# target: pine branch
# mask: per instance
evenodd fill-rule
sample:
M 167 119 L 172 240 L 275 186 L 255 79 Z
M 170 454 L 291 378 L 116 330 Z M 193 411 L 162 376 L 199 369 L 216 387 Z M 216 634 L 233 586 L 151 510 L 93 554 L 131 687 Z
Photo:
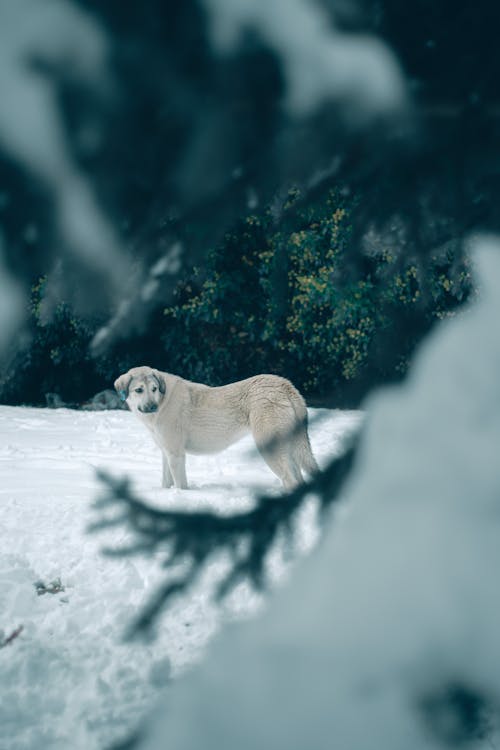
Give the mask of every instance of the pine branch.
M 150 628 L 159 614 L 174 597 L 184 593 L 191 587 L 212 557 L 224 553 L 230 556 L 231 566 L 216 586 L 215 595 L 218 600 L 228 595 L 240 582 L 247 581 L 259 592 L 266 586 L 266 557 L 281 533 L 291 534 L 294 515 L 310 495 L 317 496 L 322 512 L 338 499 L 340 490 L 352 467 L 357 443 L 355 438 L 349 448 L 340 458 L 336 458 L 310 482 L 300 486 L 286 495 L 278 497 L 264 496 L 257 498 L 255 506 L 249 511 L 229 516 L 222 515 L 212 512 L 190 512 L 175 510 L 162 510 L 149 506 L 134 493 L 127 478 L 115 478 L 106 471 L 98 470 L 98 477 L 104 486 L 104 494 L 95 502 L 95 508 L 103 513 L 102 517 L 89 527 L 91 531 L 98 531 L 125 523 L 134 531 L 134 543 L 122 547 L 104 549 L 105 555 L 120 556 L 158 552 L 163 556 L 162 566 L 166 568 L 182 565 L 182 573 L 173 580 L 169 579 L 156 592 L 130 628 L 129 636 L 134 636 Z

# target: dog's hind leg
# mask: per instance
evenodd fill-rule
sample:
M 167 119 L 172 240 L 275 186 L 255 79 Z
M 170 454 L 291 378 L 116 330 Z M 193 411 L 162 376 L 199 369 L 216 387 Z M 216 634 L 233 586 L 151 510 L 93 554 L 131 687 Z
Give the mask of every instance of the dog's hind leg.
M 262 457 L 272 471 L 281 481 L 286 490 L 291 490 L 304 481 L 300 470 L 299 464 L 291 454 L 289 446 L 289 437 L 280 435 L 264 429 L 261 421 L 257 427 L 252 426 L 252 433 L 257 447 Z
M 282 453 L 274 451 L 270 451 L 257 445 L 261 455 L 269 467 L 273 472 L 281 481 L 286 490 L 292 490 L 303 481 L 301 472 L 294 462 L 290 461 L 288 457 Z

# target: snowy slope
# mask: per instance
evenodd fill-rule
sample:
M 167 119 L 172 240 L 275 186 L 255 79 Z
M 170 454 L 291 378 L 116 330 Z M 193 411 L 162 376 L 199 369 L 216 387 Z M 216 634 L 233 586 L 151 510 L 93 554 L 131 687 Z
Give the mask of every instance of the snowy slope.
M 278 488 L 278 482 L 252 449 L 251 439 L 245 439 L 221 455 L 188 458 L 188 478 L 194 490 L 160 490 L 160 455 L 144 428 L 127 412 L 82 412 L 2 406 L 0 412 L 0 627 L 6 639 L 21 625 L 22 633 L 0 651 L 0 747 L 4 750 L 95 750 L 123 737 L 139 720 L 161 686 L 200 656 L 220 617 L 209 601 L 207 587 L 202 585 L 189 599 L 177 603 L 162 620 L 155 643 L 123 643 L 124 628 L 145 601 L 161 575 L 155 559 L 108 559 L 99 554 L 104 543 L 126 541 L 127 531 L 119 528 L 102 536 L 86 534 L 86 527 L 94 518 L 91 504 L 98 491 L 95 466 L 132 477 L 136 489 L 156 504 L 196 508 L 204 505 L 235 512 L 251 503 L 251 489 Z M 338 450 L 342 438 L 360 422 L 360 413 L 314 410 L 311 431 L 313 448 L 320 462 Z M 256 598 L 243 588 L 233 597 L 232 610 L 248 611 L 256 606 Z M 40 580 L 47 584 L 59 577 L 65 590 L 57 594 L 37 595 L 34 584 Z M 311 516 L 303 522 L 302 536 L 311 538 Z

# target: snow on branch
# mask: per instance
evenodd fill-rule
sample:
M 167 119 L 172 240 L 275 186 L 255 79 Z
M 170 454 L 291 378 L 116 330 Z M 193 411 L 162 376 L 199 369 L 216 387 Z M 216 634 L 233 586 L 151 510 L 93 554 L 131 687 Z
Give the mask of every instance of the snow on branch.
M 351 105 L 356 122 L 365 124 L 381 113 L 393 113 L 406 107 L 406 87 L 403 74 L 396 58 L 382 40 L 366 34 L 356 34 L 339 31 L 319 3 L 306 0 L 204 0 L 209 14 L 212 42 L 220 54 L 232 52 L 250 28 L 258 33 L 278 56 L 282 63 L 287 87 L 285 103 L 289 113 L 294 116 L 308 115 L 329 98 Z
M 229 569 L 218 582 L 215 594 L 220 601 L 240 583 L 247 582 L 260 592 L 266 585 L 266 556 L 282 533 L 290 540 L 294 515 L 310 495 L 317 496 L 322 512 L 338 499 L 340 490 L 352 467 L 357 443 L 355 438 L 341 458 L 335 458 L 324 471 L 317 475 L 310 483 L 302 485 L 286 495 L 277 497 L 260 496 L 251 510 L 234 515 L 226 516 L 211 512 L 194 512 L 158 509 L 150 506 L 134 493 L 127 478 L 117 478 L 102 469 L 96 472 L 104 487 L 104 494 L 95 502 L 95 507 L 103 516 L 91 525 L 90 531 L 98 531 L 126 524 L 133 530 L 135 537 L 131 545 L 115 548 L 105 548 L 105 554 L 119 556 L 159 552 L 164 555 L 163 567 L 171 569 L 180 565 L 183 571 L 174 578 L 170 578 L 158 589 L 130 628 L 130 637 L 149 630 L 162 609 L 167 606 L 174 597 L 187 591 L 214 556 L 226 552 L 231 562 Z M 118 506 L 121 512 L 106 512 Z

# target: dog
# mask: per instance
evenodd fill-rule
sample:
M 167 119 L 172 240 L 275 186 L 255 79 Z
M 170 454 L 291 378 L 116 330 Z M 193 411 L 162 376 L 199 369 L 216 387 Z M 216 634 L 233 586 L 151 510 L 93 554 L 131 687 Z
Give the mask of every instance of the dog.
M 318 472 L 318 466 L 312 452 L 307 429 L 307 412 L 304 400 L 292 383 L 284 378 L 269 374 L 258 375 L 220 387 L 212 387 L 186 380 L 178 376 L 141 365 L 116 378 L 114 386 L 121 398 L 150 431 L 162 454 L 162 487 L 187 488 L 185 461 L 186 453 L 195 454 L 215 453 L 221 451 L 250 432 L 261 455 L 288 492 L 304 481 L 302 471 L 312 476 Z

